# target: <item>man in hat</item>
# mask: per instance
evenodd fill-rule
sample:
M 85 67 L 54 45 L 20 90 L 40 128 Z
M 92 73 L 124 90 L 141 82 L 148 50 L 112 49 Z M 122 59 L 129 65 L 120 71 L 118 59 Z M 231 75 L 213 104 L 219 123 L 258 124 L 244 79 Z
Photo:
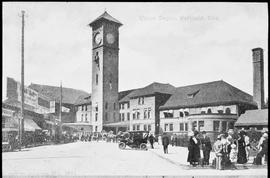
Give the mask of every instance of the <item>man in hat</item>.
M 203 153 L 203 162 L 205 165 L 209 165 L 210 152 L 212 148 L 211 143 L 211 141 L 209 137 L 207 136 L 205 131 L 203 131 L 202 134 L 203 137 L 202 137 L 201 141 Z

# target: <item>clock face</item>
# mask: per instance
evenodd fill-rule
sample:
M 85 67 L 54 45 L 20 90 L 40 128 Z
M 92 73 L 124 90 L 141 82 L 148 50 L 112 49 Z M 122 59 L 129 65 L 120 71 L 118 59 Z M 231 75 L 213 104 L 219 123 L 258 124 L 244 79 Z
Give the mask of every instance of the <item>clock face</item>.
M 100 33 L 101 32 L 97 32 L 94 37 L 95 43 L 99 45 L 102 41 L 102 37 Z
M 115 40 L 114 35 L 110 33 L 109 32 L 106 36 L 106 39 L 109 44 L 113 44 Z

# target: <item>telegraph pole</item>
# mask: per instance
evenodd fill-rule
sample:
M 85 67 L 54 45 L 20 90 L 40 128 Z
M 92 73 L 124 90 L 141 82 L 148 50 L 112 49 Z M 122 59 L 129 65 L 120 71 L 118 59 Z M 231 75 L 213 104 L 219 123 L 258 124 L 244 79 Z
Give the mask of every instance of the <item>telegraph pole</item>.
M 62 82 L 61 80 L 60 87 L 60 110 L 59 114 L 60 128 L 60 140 L 62 137 Z
M 20 125 L 19 130 L 19 150 L 21 150 L 22 140 L 24 133 L 24 19 L 25 11 L 23 10 L 21 11 L 22 15 L 22 30 L 21 47 L 21 115 L 19 125 Z

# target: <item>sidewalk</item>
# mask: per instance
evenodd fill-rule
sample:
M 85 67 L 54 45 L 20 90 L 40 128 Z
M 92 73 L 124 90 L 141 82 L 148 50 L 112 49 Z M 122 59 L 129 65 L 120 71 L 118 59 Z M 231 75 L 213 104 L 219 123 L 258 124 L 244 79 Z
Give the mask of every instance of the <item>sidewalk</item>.
M 200 167 L 202 166 L 192 167 L 191 167 L 187 161 L 188 151 L 189 150 L 185 147 L 174 147 L 170 145 L 169 144 L 168 150 L 168 154 L 164 154 L 162 145 L 156 144 L 154 145 L 154 149 L 150 149 L 150 146 L 148 150 L 155 154 L 161 158 L 166 160 L 176 165 L 181 166 L 186 169 L 214 169 L 211 165 L 212 162 L 215 157 L 215 153 L 213 152 L 210 153 L 210 160 L 209 158 L 210 165 L 208 166 Z M 236 168 L 239 169 L 263 169 L 261 168 L 267 169 L 267 165 L 259 165 L 259 166 L 251 164 L 253 163 L 253 161 L 254 157 L 250 157 L 248 161 L 245 165 L 239 164 L 236 165 Z M 202 152 L 201 150 L 201 154 L 202 156 Z

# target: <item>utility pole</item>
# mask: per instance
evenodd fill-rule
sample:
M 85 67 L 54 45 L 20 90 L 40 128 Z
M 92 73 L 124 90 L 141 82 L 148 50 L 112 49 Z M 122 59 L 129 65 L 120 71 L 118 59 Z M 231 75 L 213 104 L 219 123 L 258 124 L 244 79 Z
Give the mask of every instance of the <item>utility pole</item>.
M 59 112 L 60 110 L 59 115 L 60 127 L 59 131 L 60 129 L 60 140 L 62 137 L 62 82 L 61 80 L 60 87 L 60 108 Z
M 22 140 L 24 133 L 24 17 L 25 11 L 23 10 L 21 11 L 22 15 L 22 30 L 21 47 L 21 117 L 18 119 L 20 120 L 19 123 L 19 150 L 21 150 Z

